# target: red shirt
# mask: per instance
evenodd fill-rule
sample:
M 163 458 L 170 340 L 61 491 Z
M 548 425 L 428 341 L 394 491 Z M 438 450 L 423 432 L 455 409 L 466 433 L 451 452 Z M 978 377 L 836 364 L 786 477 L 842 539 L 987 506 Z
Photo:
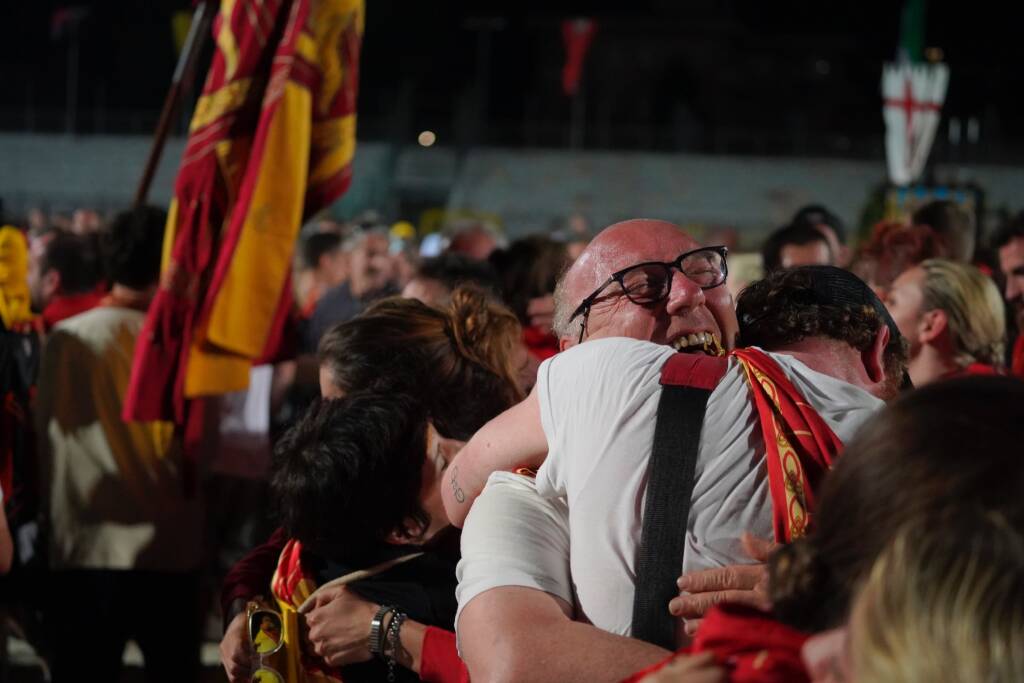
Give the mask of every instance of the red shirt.
M 1024 379 L 1024 332 L 1018 336 L 1013 348 L 1010 373 L 1014 376 Z

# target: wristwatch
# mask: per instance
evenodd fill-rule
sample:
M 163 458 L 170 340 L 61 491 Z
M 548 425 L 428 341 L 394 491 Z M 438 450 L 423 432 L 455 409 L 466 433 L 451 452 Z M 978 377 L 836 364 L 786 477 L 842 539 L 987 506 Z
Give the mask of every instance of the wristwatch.
M 383 657 L 383 651 L 386 637 L 386 633 L 383 627 L 384 621 L 388 613 L 395 611 L 396 607 L 389 605 L 382 605 L 378 610 L 371 621 L 368 643 L 369 651 L 374 655 L 378 657 Z

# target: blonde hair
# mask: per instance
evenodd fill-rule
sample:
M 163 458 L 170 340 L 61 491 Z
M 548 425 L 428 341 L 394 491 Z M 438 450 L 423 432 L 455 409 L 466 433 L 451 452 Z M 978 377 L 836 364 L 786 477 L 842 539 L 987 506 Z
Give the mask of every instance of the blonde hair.
M 999 367 L 1003 364 L 1004 346 L 1006 331 L 1004 303 L 998 289 L 991 279 L 972 266 L 943 259 L 928 259 L 919 264 L 926 274 L 922 285 L 923 301 L 923 310 L 941 309 L 946 313 L 949 332 L 956 351 L 956 362 L 963 367 L 975 362 L 980 362 Z
M 1024 681 L 1024 538 L 1000 514 L 964 511 L 962 507 L 955 516 L 925 517 L 902 527 L 888 549 L 878 558 L 853 605 L 850 623 L 850 652 L 855 680 L 877 683 L 931 683 L 935 681 Z

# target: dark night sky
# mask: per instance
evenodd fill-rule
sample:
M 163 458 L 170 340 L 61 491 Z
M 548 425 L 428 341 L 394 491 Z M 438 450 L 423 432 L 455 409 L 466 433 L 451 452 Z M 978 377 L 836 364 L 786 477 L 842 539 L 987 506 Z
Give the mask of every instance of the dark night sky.
M 404 140 L 425 127 L 437 130 L 441 140 L 508 145 L 562 145 L 571 109 L 559 86 L 563 52 L 559 21 L 585 11 L 600 22 L 584 76 L 589 147 L 786 153 L 874 154 L 859 141 L 879 138 L 882 130 L 878 89 L 882 61 L 894 55 L 899 27 L 899 3 L 790 3 L 660 0 L 632 2 L 421 2 L 413 0 L 368 0 L 359 110 L 361 137 Z M 170 29 L 171 12 L 190 7 L 188 0 L 132 1 L 80 3 L 92 9 L 81 29 L 79 130 L 91 132 L 98 107 L 106 131 L 150 131 L 167 88 L 175 58 Z M 1024 10 L 974 4 L 932 3 L 928 7 L 926 44 L 942 47 L 952 71 L 946 114 L 979 117 L 990 157 L 1000 160 L 1024 141 L 1016 122 L 1021 107 Z M 50 17 L 58 2 L 3 2 L 4 49 L 0 53 L 0 128 L 24 131 L 29 110 L 35 129 L 59 129 L 63 122 L 68 52 L 66 39 L 50 40 Z M 482 41 L 478 25 L 499 27 Z

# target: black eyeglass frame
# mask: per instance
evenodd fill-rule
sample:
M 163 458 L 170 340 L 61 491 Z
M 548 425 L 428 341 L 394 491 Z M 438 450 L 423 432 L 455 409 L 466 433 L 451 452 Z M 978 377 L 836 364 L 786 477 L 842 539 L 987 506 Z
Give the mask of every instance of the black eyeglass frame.
M 653 261 L 637 263 L 615 272 L 600 286 L 582 301 L 569 318 L 570 323 L 582 314 L 584 318 L 581 327 L 580 336 L 577 343 L 581 343 L 585 334 L 590 310 L 593 304 L 604 290 L 613 283 L 617 282 L 623 294 L 632 302 L 638 305 L 649 306 L 657 303 L 667 298 L 671 291 L 671 269 L 677 270 L 685 276 L 690 277 L 687 273 L 682 270 L 682 262 L 688 257 L 700 252 L 709 251 L 717 253 L 722 260 L 721 280 L 712 285 L 698 285 L 705 291 L 719 287 L 726 282 L 728 273 L 728 248 L 723 245 L 717 245 L 700 248 L 685 252 L 671 262 L 661 262 Z M 636 269 L 655 265 L 664 266 L 669 275 L 667 279 L 668 285 L 660 297 L 651 301 L 641 302 L 635 301 L 629 294 L 623 281 L 626 274 Z

